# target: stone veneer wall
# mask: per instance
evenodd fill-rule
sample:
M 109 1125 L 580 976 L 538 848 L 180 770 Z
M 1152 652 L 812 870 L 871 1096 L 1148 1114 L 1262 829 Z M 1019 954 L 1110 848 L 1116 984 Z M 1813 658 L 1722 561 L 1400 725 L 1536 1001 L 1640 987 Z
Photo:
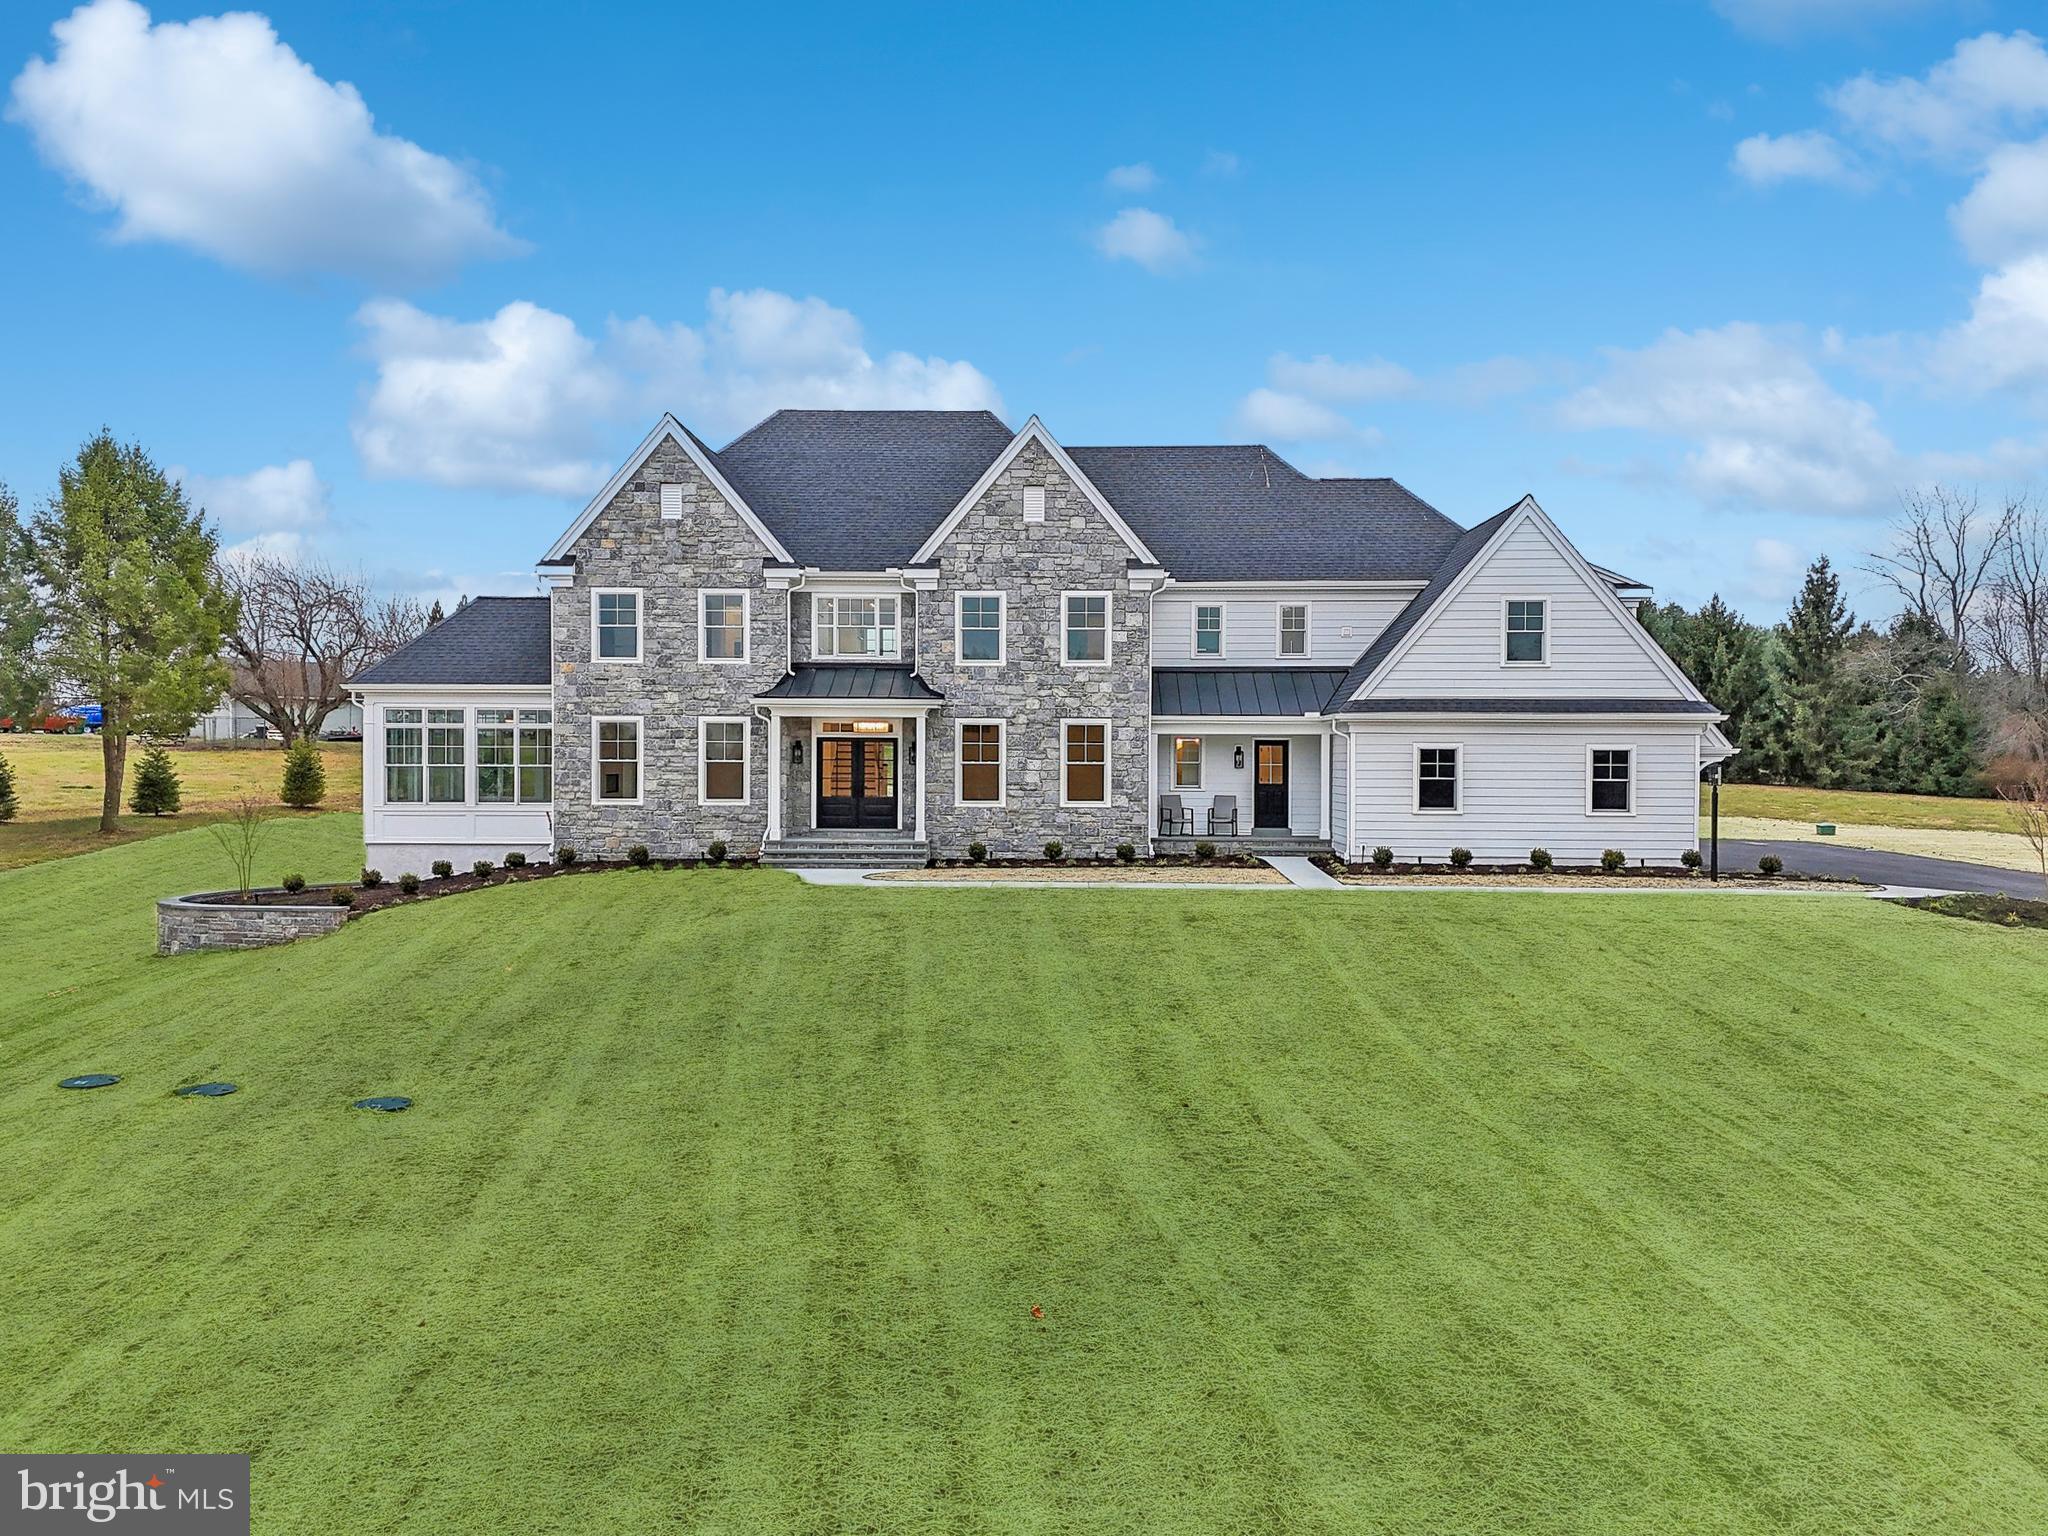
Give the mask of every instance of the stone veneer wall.
M 940 583 L 919 608 L 920 671 L 948 700 L 928 728 L 927 831 L 935 856 L 958 856 L 977 839 L 996 852 L 1037 854 L 1047 840 L 1058 839 L 1074 854 L 1110 852 L 1121 841 L 1144 845 L 1147 821 L 1146 747 L 1150 717 L 1149 600 L 1128 588 L 1129 547 L 1039 444 L 1029 442 L 961 521 L 938 552 Z M 1000 717 L 1006 728 L 1006 805 L 955 806 L 956 721 Z M 1060 806 L 1063 717 L 1110 720 L 1110 805 L 1101 810 Z M 992 589 L 1006 593 L 1006 663 L 998 667 L 959 667 L 955 655 L 955 593 Z M 1063 592 L 1106 591 L 1110 599 L 1110 667 L 1064 666 Z M 1047 487 L 1047 513 L 1043 524 L 1022 521 L 1022 489 L 1029 484 Z
M 753 698 L 785 674 L 788 595 L 765 588 L 761 571 L 771 552 L 674 441 L 666 440 L 577 540 L 575 580 L 551 595 L 555 712 L 555 823 L 557 839 L 592 857 L 616 858 L 642 843 L 657 857 L 693 856 L 720 838 L 736 853 L 758 851 L 766 830 L 768 731 L 753 713 Z M 698 725 L 705 715 L 749 720 L 750 797 L 745 805 L 698 805 Z M 642 804 L 592 804 L 593 718 L 610 715 L 642 718 Z M 749 659 L 743 664 L 710 664 L 698 660 L 698 593 L 705 588 L 750 589 Z M 591 591 L 597 588 L 639 588 L 642 594 L 642 660 L 638 663 L 597 662 L 591 657 Z M 685 515 L 677 521 L 659 517 L 659 487 L 666 482 L 685 486 Z
M 169 955 L 208 949 L 247 949 L 289 943 L 302 938 L 324 935 L 338 930 L 350 917 L 350 910 L 332 905 L 266 906 L 201 902 L 186 898 L 165 898 L 157 903 L 157 953 Z

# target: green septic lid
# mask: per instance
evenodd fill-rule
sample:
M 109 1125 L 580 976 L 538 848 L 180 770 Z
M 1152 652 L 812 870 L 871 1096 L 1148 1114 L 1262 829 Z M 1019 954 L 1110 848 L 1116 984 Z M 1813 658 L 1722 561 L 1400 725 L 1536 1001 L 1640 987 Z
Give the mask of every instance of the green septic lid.
M 1832 823 L 1818 823 L 1816 827 L 1818 835 L 1825 836 L 1832 836 L 1836 834 L 1836 825 Z

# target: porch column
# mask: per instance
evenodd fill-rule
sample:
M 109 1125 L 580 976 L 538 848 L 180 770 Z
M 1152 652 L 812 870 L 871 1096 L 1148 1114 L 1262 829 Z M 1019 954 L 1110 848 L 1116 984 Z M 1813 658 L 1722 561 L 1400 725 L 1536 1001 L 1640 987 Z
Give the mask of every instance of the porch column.
M 1153 843 L 1159 818 L 1158 765 L 1158 746 L 1162 736 L 1158 731 L 1148 729 L 1146 737 L 1147 743 L 1147 780 L 1146 835 L 1148 857 L 1154 851 Z
M 767 839 L 778 842 L 782 836 L 782 801 L 781 766 L 782 748 L 781 717 L 771 710 L 767 718 Z
M 1319 739 L 1321 757 L 1319 818 L 1318 839 L 1328 842 L 1331 832 L 1332 784 L 1331 780 L 1333 735 L 1330 728 L 1326 727 Z
M 927 711 L 920 710 L 916 715 L 914 732 L 916 765 L 915 778 L 916 796 L 915 819 L 915 840 L 922 842 L 925 838 L 925 828 Z

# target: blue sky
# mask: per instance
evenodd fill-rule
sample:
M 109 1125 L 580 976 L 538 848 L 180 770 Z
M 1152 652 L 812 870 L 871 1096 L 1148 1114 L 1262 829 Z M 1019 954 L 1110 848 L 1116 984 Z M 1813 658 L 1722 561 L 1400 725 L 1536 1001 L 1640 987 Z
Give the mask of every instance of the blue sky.
M 1311 472 L 1391 474 L 1465 524 L 1533 492 L 1591 556 L 1691 603 L 1718 589 L 1762 617 L 1776 614 L 1814 553 L 1853 563 L 1912 484 L 2031 485 L 2048 455 L 2048 50 L 2025 30 L 2031 8 L 1985 0 L 1676 0 L 1648 6 L 849 8 L 277 3 L 251 13 L 97 0 L 75 12 L 18 2 L 0 16 L 0 207 L 0 479 L 37 503 L 81 438 L 104 422 L 179 469 L 234 542 L 297 548 L 421 594 L 532 590 L 531 564 L 665 407 L 719 443 L 777 404 L 995 405 L 1014 426 L 1034 410 L 1067 443 L 1265 440 Z

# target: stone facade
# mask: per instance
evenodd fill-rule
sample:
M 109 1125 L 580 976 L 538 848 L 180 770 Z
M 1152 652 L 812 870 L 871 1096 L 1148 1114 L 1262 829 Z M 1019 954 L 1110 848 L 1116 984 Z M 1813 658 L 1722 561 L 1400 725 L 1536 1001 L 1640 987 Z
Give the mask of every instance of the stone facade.
M 787 594 L 764 586 L 762 570 L 772 551 L 673 441 L 663 441 L 575 544 L 575 576 L 552 594 L 551 621 L 555 725 L 555 824 L 557 840 L 595 857 L 616 858 L 642 843 L 657 857 L 695 856 L 719 839 L 737 852 L 758 850 L 766 830 L 768 740 L 764 722 L 754 716 L 753 699 L 784 675 L 787 658 Z M 699 804 L 699 721 L 706 717 L 734 717 L 748 722 L 749 780 L 746 804 Z M 594 720 L 609 715 L 641 720 L 641 803 L 592 803 Z M 749 654 L 743 663 L 709 663 L 699 659 L 699 593 L 705 589 L 745 589 L 749 595 Z M 592 592 L 604 588 L 633 588 L 641 593 L 641 661 L 594 660 L 591 623 Z M 660 486 L 684 486 L 684 516 L 674 521 L 660 517 Z
M 348 909 L 330 905 L 291 906 L 226 904 L 168 897 L 157 902 L 157 953 L 167 955 L 210 949 L 247 949 L 288 943 L 337 931 L 351 915 Z

